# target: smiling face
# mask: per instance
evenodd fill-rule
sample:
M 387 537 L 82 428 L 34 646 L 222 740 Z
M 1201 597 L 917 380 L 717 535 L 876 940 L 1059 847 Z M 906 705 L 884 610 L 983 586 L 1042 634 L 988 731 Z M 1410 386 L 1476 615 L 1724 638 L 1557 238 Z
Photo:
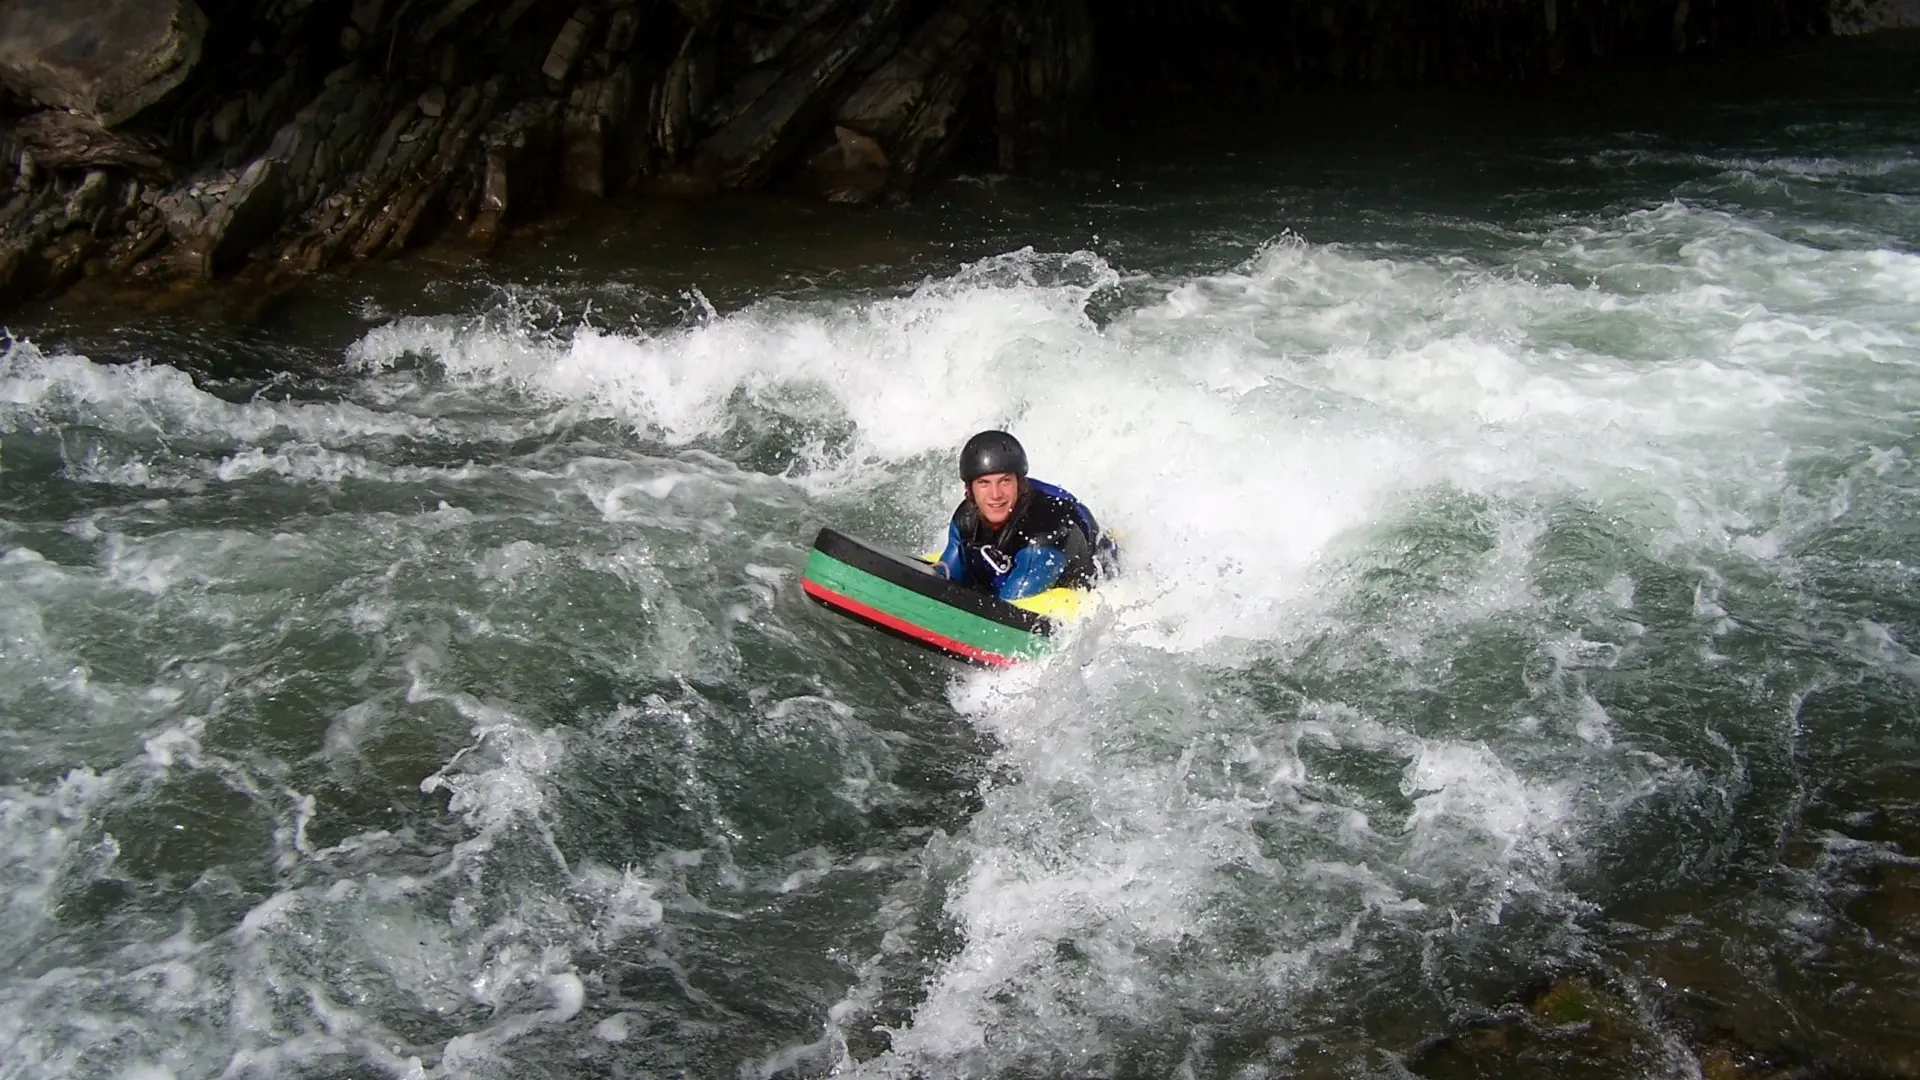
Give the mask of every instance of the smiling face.
M 970 482 L 968 486 L 969 495 L 983 520 L 990 526 L 997 529 L 1009 519 L 1019 496 L 1019 478 L 1012 472 L 1002 472 L 983 475 Z

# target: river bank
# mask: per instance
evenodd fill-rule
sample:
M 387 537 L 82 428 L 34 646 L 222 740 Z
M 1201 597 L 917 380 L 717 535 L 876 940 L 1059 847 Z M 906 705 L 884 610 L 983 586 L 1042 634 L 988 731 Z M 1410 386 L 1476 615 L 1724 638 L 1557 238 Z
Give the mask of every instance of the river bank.
M 599 200 L 628 191 L 690 199 L 772 187 L 835 203 L 899 202 L 957 173 L 1050 174 L 1091 116 L 1183 112 L 1205 123 L 1223 101 L 1253 103 L 1309 87 L 1524 86 L 1648 57 L 1730 52 L 1762 43 L 1920 22 L 1905 0 L 1753 0 L 1744 4 L 1386 5 L 1350 0 L 1283 10 L 1162 0 L 1096 8 L 1075 0 L 1006 6 L 979 0 L 790 3 L 594 0 L 571 7 L 504 0 L 225 3 L 190 0 L 13 0 L 6 9 L 0 145 L 0 304 L 59 294 L 91 276 L 168 287 L 244 275 L 274 281 L 437 244 L 486 253 L 511 231 L 560 213 L 592 215 Z

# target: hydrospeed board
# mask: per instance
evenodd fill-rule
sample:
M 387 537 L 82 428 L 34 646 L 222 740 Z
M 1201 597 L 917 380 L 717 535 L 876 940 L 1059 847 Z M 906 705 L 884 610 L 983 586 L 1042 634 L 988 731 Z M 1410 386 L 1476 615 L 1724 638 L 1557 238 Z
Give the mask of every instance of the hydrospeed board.
M 975 664 L 1005 667 L 1045 652 L 1057 625 L 1077 617 L 1088 594 L 1076 589 L 1054 589 L 1011 603 L 939 577 L 927 565 L 885 553 L 830 528 L 821 529 L 801 578 L 806 595 L 829 609 L 923 647 Z

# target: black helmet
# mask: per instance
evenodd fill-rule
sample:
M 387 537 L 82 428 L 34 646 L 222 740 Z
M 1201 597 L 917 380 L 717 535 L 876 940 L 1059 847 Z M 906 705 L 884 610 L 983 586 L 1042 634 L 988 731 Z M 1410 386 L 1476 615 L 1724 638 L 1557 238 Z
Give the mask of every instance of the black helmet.
M 978 433 L 968 440 L 960 455 L 960 471 L 963 481 L 970 483 L 981 476 L 998 473 L 1011 473 L 1024 478 L 1028 473 L 1027 455 L 1018 440 L 1004 431 L 991 430 Z

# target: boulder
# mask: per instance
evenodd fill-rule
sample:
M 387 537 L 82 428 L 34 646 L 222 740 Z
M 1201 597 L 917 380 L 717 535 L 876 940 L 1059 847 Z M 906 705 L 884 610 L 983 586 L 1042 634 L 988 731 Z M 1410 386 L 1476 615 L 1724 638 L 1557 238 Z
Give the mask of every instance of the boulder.
M 208 20 L 193 0 L 0 0 L 0 79 L 17 92 L 46 106 L 76 111 L 109 128 L 124 122 L 180 85 L 199 60 Z

